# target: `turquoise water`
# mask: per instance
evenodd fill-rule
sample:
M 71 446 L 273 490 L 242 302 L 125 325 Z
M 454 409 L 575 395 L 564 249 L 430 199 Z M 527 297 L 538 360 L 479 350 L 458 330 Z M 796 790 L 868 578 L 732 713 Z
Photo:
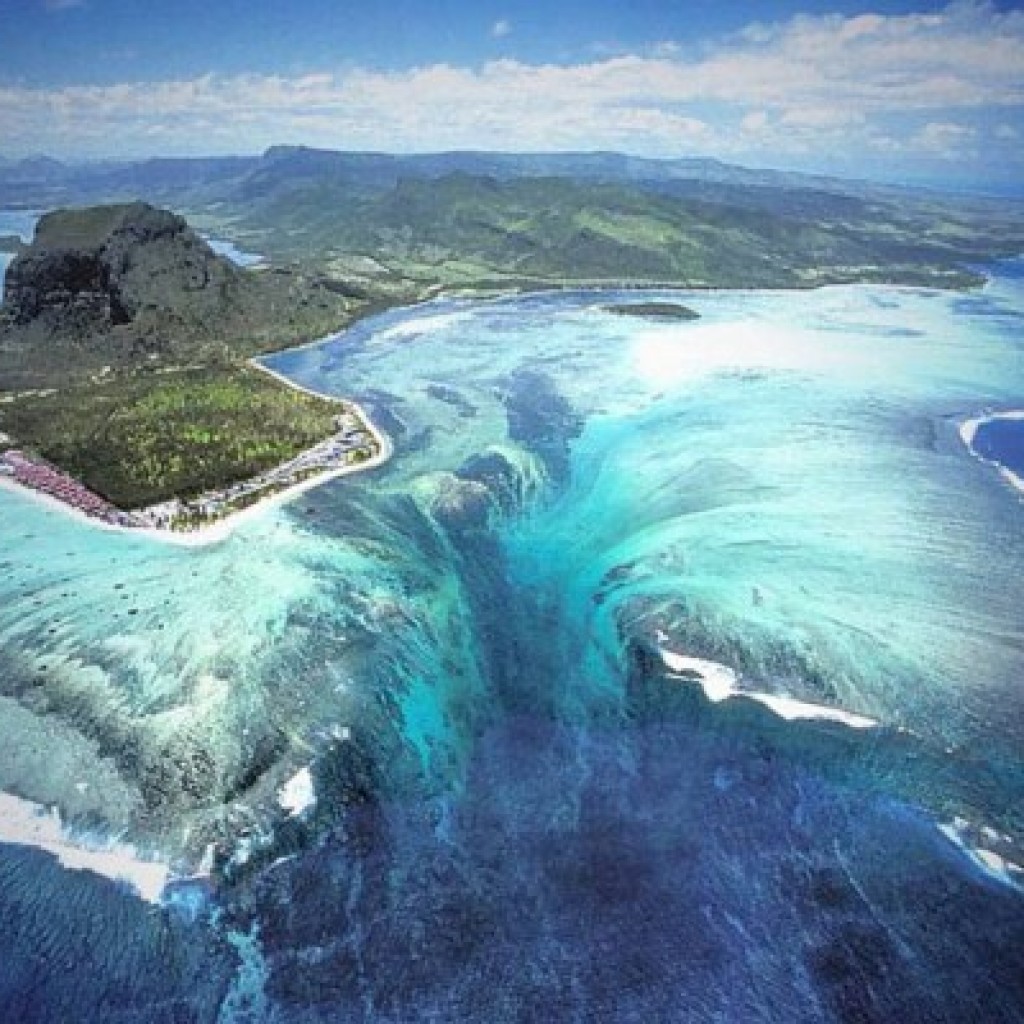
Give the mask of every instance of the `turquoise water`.
M 39 211 L 25 210 L 0 209 L 0 235 L 16 235 L 25 243 L 31 242 L 34 232 L 36 223 L 40 215 Z
M 686 302 L 702 319 L 674 325 L 605 314 L 601 305 L 630 295 L 578 292 L 475 302 L 445 300 L 367 320 L 335 340 L 273 357 L 270 365 L 306 385 L 359 399 L 397 446 L 384 469 L 331 483 L 242 527 L 224 544 L 188 550 L 99 530 L 0 490 L 0 789 L 40 804 L 57 803 L 78 830 L 124 834 L 186 876 L 213 843 L 215 885 L 181 883 L 165 912 L 180 965 L 174 998 L 198 1019 L 381 1020 L 888 1020 L 1022 1019 L 1024 900 L 1011 864 L 1022 855 L 1024 505 L 995 468 L 971 456 L 957 434 L 962 420 L 1024 399 L 1024 280 L 1008 263 L 983 292 L 962 295 L 858 285 L 798 293 L 643 294 Z M 138 969 L 116 983 L 136 1020 L 174 1001 L 145 980 L 153 925 L 134 922 L 106 881 L 74 874 L 80 923 L 54 938 L 64 872 L 50 873 L 14 954 L 53 942 L 68 951 L 96 921 L 115 914 L 138 951 Z M 710 700 L 697 682 L 666 670 L 663 652 L 718 664 L 743 692 L 788 700 L 803 716 L 790 720 L 759 699 Z M 316 804 L 291 817 L 277 804 L 280 786 L 311 765 Z M 809 712 L 869 717 L 879 725 L 861 730 Z M 188 989 L 199 959 L 209 969 L 206 987 Z M 102 969 L 87 996 L 103 1007 Z
M 207 242 L 216 254 L 224 256 L 236 265 L 244 268 L 258 265 L 265 261 L 261 255 L 241 250 L 231 241 L 212 238 L 206 238 Z

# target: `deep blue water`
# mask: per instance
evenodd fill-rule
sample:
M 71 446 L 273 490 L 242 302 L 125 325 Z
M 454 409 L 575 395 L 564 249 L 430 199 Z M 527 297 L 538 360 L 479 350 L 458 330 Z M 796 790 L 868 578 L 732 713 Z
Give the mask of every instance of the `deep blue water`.
M 0 1019 L 22 1021 L 527 1022 L 564 1021 L 943 1022 L 1024 1020 L 1024 893 L 1013 865 L 1023 859 L 1024 517 L 1016 492 L 960 442 L 958 422 L 1024 398 L 1018 343 L 1024 300 L 1019 277 L 1003 275 L 967 298 L 920 290 L 855 287 L 796 293 L 681 294 L 702 320 L 668 325 L 604 314 L 601 304 L 629 296 L 574 292 L 477 303 L 444 300 L 383 315 L 323 344 L 274 356 L 272 365 L 305 384 L 358 398 L 395 440 L 395 459 L 375 473 L 336 481 L 250 523 L 222 545 L 187 550 L 95 530 L 0 490 L 0 791 L 61 812 L 70 843 L 116 835 L 172 870 L 160 907 L 94 872 L 67 869 L 0 820 Z M 293 813 L 279 797 L 307 769 L 314 803 Z
M 972 445 L 979 455 L 1003 466 L 1018 475 L 1024 477 L 1024 419 L 993 418 L 982 423 L 978 426 Z

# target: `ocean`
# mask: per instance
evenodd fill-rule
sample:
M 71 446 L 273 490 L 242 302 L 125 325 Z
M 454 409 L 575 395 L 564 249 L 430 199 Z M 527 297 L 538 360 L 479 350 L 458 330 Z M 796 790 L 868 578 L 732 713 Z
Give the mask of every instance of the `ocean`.
M 979 456 L 1009 471 L 1016 476 L 1024 478 L 1024 415 L 1019 417 L 1009 414 L 1005 416 L 994 416 L 985 420 L 979 424 L 974 437 L 973 448 Z
M 271 367 L 312 388 L 357 399 L 397 447 L 384 468 L 332 482 L 245 524 L 217 545 L 187 549 L 93 527 L 0 489 L 0 751 L 0 933 L 0 1018 L 23 1021 L 896 1021 L 1024 1021 L 1024 619 L 1024 506 L 983 426 L 965 443 L 965 424 L 1024 407 L 1024 276 L 1016 262 L 997 266 L 984 290 L 965 294 L 879 286 L 839 286 L 804 292 L 562 292 L 479 301 L 446 299 L 379 315 L 319 344 L 269 357 Z M 701 319 L 673 324 L 608 313 L 605 305 L 639 300 L 685 302 Z

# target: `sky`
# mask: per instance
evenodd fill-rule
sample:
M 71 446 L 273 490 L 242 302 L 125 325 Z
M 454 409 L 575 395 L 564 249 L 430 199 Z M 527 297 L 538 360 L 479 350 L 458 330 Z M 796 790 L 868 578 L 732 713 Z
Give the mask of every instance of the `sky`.
M 340 149 L 416 152 L 468 149 L 529 151 L 614 150 L 654 157 L 710 157 L 751 166 L 787 168 L 896 181 L 1024 184 L 1024 3 L 959 0 L 949 5 L 896 0 L 809 0 L 773 3 L 755 0 L 358 0 L 0 0 L 0 158 L 44 153 L 65 159 L 256 153 L 273 144 L 302 144 Z

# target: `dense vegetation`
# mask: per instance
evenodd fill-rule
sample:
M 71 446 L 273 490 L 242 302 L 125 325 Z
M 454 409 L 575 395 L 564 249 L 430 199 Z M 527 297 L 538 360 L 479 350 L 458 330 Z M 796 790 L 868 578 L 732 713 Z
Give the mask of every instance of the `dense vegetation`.
M 449 287 L 543 287 L 567 283 L 677 284 L 689 286 L 811 286 L 824 283 L 863 280 L 964 287 L 980 280 L 966 265 L 1018 252 L 1024 244 L 1024 204 L 732 167 L 709 161 L 649 161 L 609 154 L 513 155 L 471 153 L 405 157 L 281 148 L 272 150 L 241 178 L 225 184 L 215 209 L 199 200 L 194 210 L 204 212 L 218 229 L 279 260 L 312 261 L 337 278 L 374 285 L 396 278 Z
M 172 497 L 190 497 L 273 468 L 332 433 L 337 404 L 301 394 L 247 365 L 246 355 L 327 334 L 347 322 L 358 308 L 368 304 L 292 271 L 245 272 L 217 254 L 180 216 L 141 202 L 55 211 L 40 218 L 33 242 L 10 264 L 0 325 L 0 387 L 9 393 L 0 405 L 0 429 L 13 443 L 39 453 L 121 507 L 145 505 Z
M 35 161 L 0 169 L 0 205 L 13 202 L 40 206 L 131 197 L 153 199 L 187 213 L 192 223 L 307 274 L 349 299 L 409 300 L 429 287 L 544 287 L 570 283 L 661 283 L 694 286 L 808 286 L 837 281 L 870 280 L 963 287 L 979 281 L 967 266 L 1024 250 L 1024 203 L 1016 200 L 957 195 L 793 173 L 742 168 L 708 160 L 648 160 L 612 153 L 506 154 L 471 152 L 398 156 L 275 146 L 260 157 L 73 166 Z
M 249 367 L 224 367 L 126 375 L 104 383 L 87 385 L 44 396 L 31 396 L 0 404 L 0 429 L 27 448 L 47 458 L 120 507 L 129 508 L 152 503 L 174 496 L 190 496 L 254 475 L 287 460 L 331 433 L 339 405 L 285 387 L 260 371 Z
M 0 430 L 50 458 L 119 504 L 128 506 L 196 492 L 264 470 L 326 434 L 326 410 L 245 369 L 245 357 L 321 336 L 382 305 L 413 301 L 444 289 L 537 288 L 584 284 L 708 287 L 806 287 L 842 281 L 875 281 L 963 288 L 982 280 L 971 265 L 1024 251 L 1024 204 L 733 167 L 710 161 L 652 161 L 605 153 L 538 155 L 458 153 L 401 157 L 277 147 L 258 157 L 69 166 L 42 159 L 0 166 L 0 204 L 41 208 L 111 199 L 156 200 L 188 213 L 192 225 L 268 257 L 268 268 L 243 272 L 216 256 L 181 218 L 137 204 L 46 219 L 36 245 L 23 250 L 8 278 L 8 296 L 0 321 L 0 392 L 21 394 L 0 408 Z M 26 389 L 60 387 L 59 396 L 26 396 Z

